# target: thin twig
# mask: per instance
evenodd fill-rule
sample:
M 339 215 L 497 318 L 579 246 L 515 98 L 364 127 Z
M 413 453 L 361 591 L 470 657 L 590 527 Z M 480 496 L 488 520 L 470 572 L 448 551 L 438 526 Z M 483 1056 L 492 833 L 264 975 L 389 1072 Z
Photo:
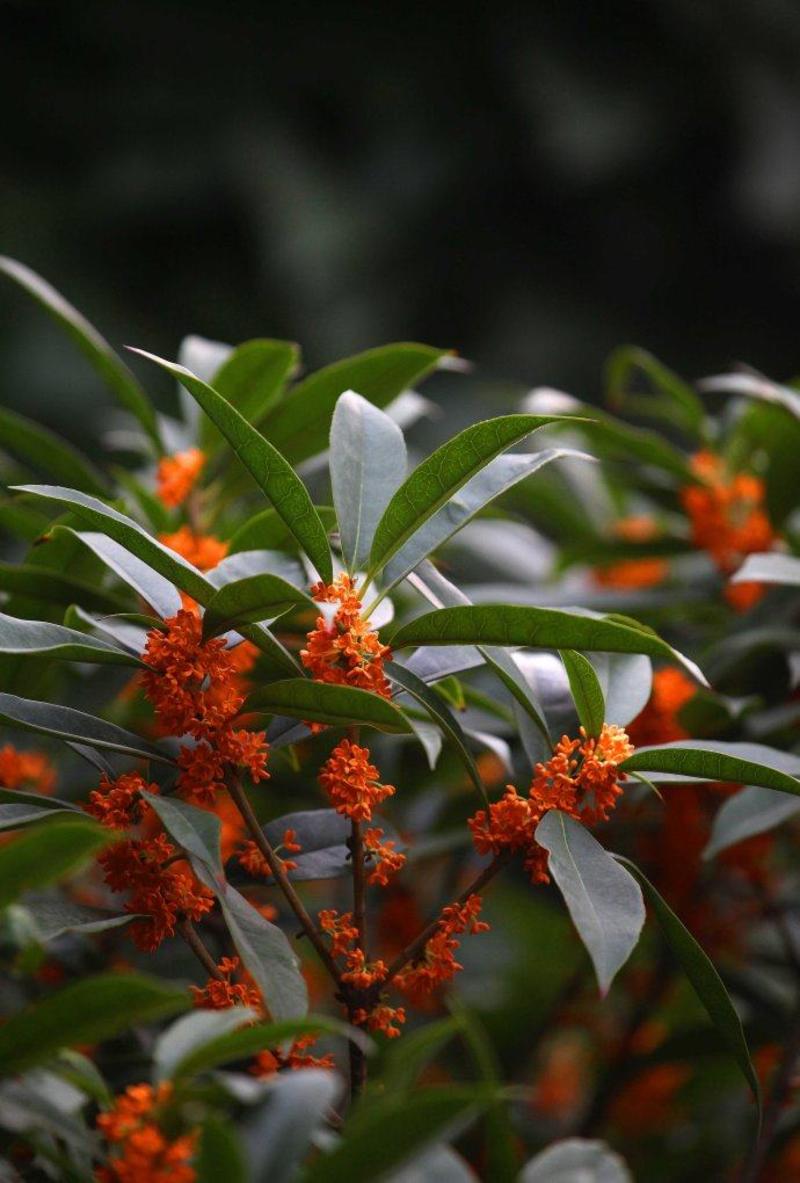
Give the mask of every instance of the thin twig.
M 184 917 L 178 924 L 178 931 L 189 947 L 199 960 L 210 977 L 220 980 L 226 980 L 196 930 L 192 922 L 188 917 Z
M 327 970 L 337 985 L 341 986 L 340 972 L 335 962 L 304 905 L 287 875 L 282 863 L 264 834 L 253 809 L 238 779 L 231 777 L 228 786 L 229 793 L 245 822 L 250 835 L 266 861 L 277 884 Z
M 356 940 L 357 946 L 367 959 L 366 913 L 366 887 L 364 869 L 364 853 L 363 838 L 360 822 L 352 820 L 349 844 L 353 871 L 353 909 L 354 923 L 358 933 Z M 350 1068 L 350 1094 L 352 1099 L 359 1095 L 366 1083 L 367 1065 L 363 1049 L 352 1041 L 349 1046 Z M 353 1021 L 355 1011 L 359 1008 L 351 1002 L 348 1006 L 350 1021 Z

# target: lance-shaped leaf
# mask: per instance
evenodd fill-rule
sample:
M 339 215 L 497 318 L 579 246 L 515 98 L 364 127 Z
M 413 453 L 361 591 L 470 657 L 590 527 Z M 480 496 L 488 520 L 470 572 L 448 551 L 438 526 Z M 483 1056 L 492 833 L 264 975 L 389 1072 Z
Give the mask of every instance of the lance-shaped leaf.
M 196 1173 L 196 1183 L 216 1183 L 224 1179 L 226 1183 L 248 1183 L 246 1164 L 236 1129 L 228 1119 L 209 1112 L 201 1126 L 199 1146 L 193 1161 L 193 1165 Z
M 556 1142 L 527 1162 L 519 1176 L 518 1183 L 634 1183 L 632 1175 L 621 1157 L 604 1142 L 580 1138 L 570 1138 Z
M 425 558 L 450 538 L 493 500 L 512 487 L 553 461 L 565 457 L 593 462 L 593 458 L 584 453 L 567 449 L 548 449 L 541 452 L 521 455 L 497 456 L 465 484 L 405 542 L 387 565 L 384 574 L 384 587 L 390 587 L 414 570 Z
M 706 679 L 696 664 L 673 648 L 655 633 L 626 618 L 603 616 L 583 612 L 503 604 L 482 604 L 452 607 L 425 614 L 400 627 L 390 641 L 394 650 L 410 645 L 441 645 L 464 644 L 563 649 L 643 654 L 678 661 L 701 685 L 707 685 Z
M 0 692 L 0 721 L 10 726 L 103 750 L 112 750 L 148 760 L 156 760 L 162 763 L 173 764 L 172 759 L 162 750 L 121 727 L 92 715 L 64 706 L 24 698 Z
M 253 1119 L 247 1123 L 243 1131 L 248 1161 L 248 1180 L 252 1183 L 289 1183 L 298 1178 L 298 1167 L 307 1156 L 318 1127 L 322 1126 L 327 1111 L 334 1105 L 342 1090 L 342 1079 L 335 1073 L 316 1068 L 307 1068 L 283 1074 L 275 1074 L 269 1083 L 267 1094 L 261 1107 Z
M 0 1074 L 15 1075 L 46 1060 L 62 1047 L 101 1042 L 136 1024 L 150 1021 L 187 1009 L 190 1004 L 185 991 L 167 987 L 157 980 L 137 975 L 124 975 L 115 973 L 88 978 L 73 984 L 9 1017 L 0 1028 Z
M 745 788 L 724 802 L 714 817 L 709 841 L 703 853 L 704 859 L 710 859 L 722 851 L 753 836 L 773 829 L 800 812 L 800 799 L 774 792 L 769 789 L 752 786 Z
M 297 542 L 287 525 L 274 508 L 270 507 L 252 516 L 237 529 L 229 542 L 229 556 L 246 551 L 267 549 L 286 552 L 297 550 Z M 336 528 L 336 515 L 332 506 L 314 506 L 326 532 Z
M 638 867 L 617 855 L 618 861 L 624 862 L 642 886 L 655 913 L 667 941 L 674 955 L 681 965 L 698 998 L 739 1066 L 760 1107 L 761 1095 L 759 1082 L 751 1061 L 741 1021 L 713 964 L 701 947 Z
M 203 634 L 207 638 L 248 624 L 279 617 L 299 605 L 305 606 L 313 611 L 315 606 L 312 600 L 302 591 L 278 576 L 267 574 L 259 574 L 228 583 L 219 589 L 206 605 L 203 621 Z
M 40 601 L 45 604 L 67 605 L 73 602 L 81 602 L 86 608 L 107 612 L 123 611 L 126 606 L 124 599 L 83 581 L 45 567 L 28 564 L 16 564 L 0 561 L 0 591 Z
M 229 443 L 238 457 L 283 519 L 324 580 L 329 583 L 332 578 L 332 561 L 326 533 L 306 488 L 284 456 L 228 402 L 215 390 L 183 367 L 141 350 L 135 351 L 174 375 L 187 388 Z
M 224 398 L 250 423 L 256 424 L 280 399 L 286 383 L 296 370 L 299 363 L 299 347 L 293 342 L 262 338 L 245 342 L 229 352 L 220 365 L 209 372 L 201 373 L 188 357 L 182 356 L 179 361 L 204 381 L 208 382 Z M 200 445 L 205 452 L 213 453 L 221 442 L 220 434 L 206 417 L 200 425 Z
M 136 915 L 130 912 L 116 913 L 76 903 L 56 889 L 41 891 L 31 891 L 22 896 L 15 906 L 24 909 L 30 918 L 37 937 L 43 944 L 69 932 L 89 935 L 124 926 L 136 919 Z
M 209 1043 L 213 1043 L 244 1025 L 259 1020 L 259 1014 L 254 1008 L 237 1004 L 224 1009 L 196 1009 L 180 1017 L 158 1036 L 153 1051 L 154 1076 L 157 1082 L 174 1078 L 179 1064 Z
M 255 981 L 273 1018 L 277 1020 L 302 1017 L 307 1012 L 307 990 L 297 959 L 281 929 L 268 921 L 227 882 L 222 865 L 220 851 L 221 822 L 216 815 L 171 798 L 144 794 L 170 835 L 188 854 L 195 874 L 216 895 L 233 942 L 245 966 Z
M 369 563 L 371 575 L 382 569 L 419 528 L 443 507 L 455 493 L 497 456 L 539 428 L 558 420 L 552 416 L 509 415 L 471 425 L 437 449 L 415 469 L 394 494 L 376 527 Z
M 27 890 L 52 883 L 86 863 L 93 854 L 116 840 L 118 836 L 84 816 L 77 815 L 50 820 L 0 848 L 0 908 L 4 907 Z
M 638 941 L 645 918 L 645 909 L 641 891 L 635 879 L 604 849 L 581 823 L 558 810 L 550 810 L 536 829 L 536 841 L 548 851 L 548 867 L 564 898 L 575 926 L 592 960 L 602 995 L 607 992 L 615 975 L 629 958 Z
M 25 620 L 0 613 L 0 653 L 28 654 L 46 656 L 57 660 L 142 666 L 141 662 L 131 654 L 115 647 L 100 639 L 73 629 L 47 622 Z
M 800 586 L 800 558 L 778 553 L 750 554 L 732 577 L 731 582 L 736 583 L 751 581 Z
M 137 418 L 151 440 L 157 452 L 162 451 L 154 410 L 143 388 L 130 370 L 93 325 L 88 321 L 54 288 L 30 268 L 10 258 L 0 256 L 0 271 L 20 285 L 62 327 L 117 397 L 123 406 Z
M 392 733 L 408 733 L 411 727 L 400 710 L 382 697 L 354 687 L 316 682 L 305 678 L 281 680 L 259 688 L 246 701 L 245 710 L 279 715 L 338 726 L 361 724 Z
M 93 494 L 105 495 L 108 490 L 102 475 L 91 462 L 69 443 L 48 429 L 25 417 L 6 408 L 0 408 L 0 447 L 26 462 L 44 475 Z
M 18 486 L 20 491 L 65 505 L 140 559 L 202 605 L 207 604 L 217 589 L 194 566 L 151 536 L 135 521 L 104 503 L 77 491 L 54 486 L 37 486 Z M 261 626 L 253 625 L 243 629 L 244 635 L 273 660 L 286 672 L 296 673 L 298 668 L 294 660 L 272 635 Z
M 77 816 L 83 816 L 80 810 L 70 803 L 36 793 L 0 788 L 0 830 L 6 830 L 22 828 L 35 822 L 44 820 L 58 813 L 71 813 Z
M 284 456 L 295 464 L 327 450 L 331 420 L 337 400 L 346 390 L 356 390 L 373 405 L 382 408 L 433 370 L 446 355 L 447 351 L 415 343 L 398 343 L 372 349 L 335 363 L 311 374 L 293 388 L 287 397 L 268 414 L 262 425 L 265 432 Z
M 661 419 L 677 426 L 695 439 L 702 433 L 705 416 L 704 406 L 692 387 L 646 350 L 635 346 L 620 346 L 613 351 L 606 364 L 606 381 L 608 402 L 617 411 L 625 408 L 631 414 Z M 636 394 L 632 388 L 637 378 L 646 378 L 648 394 Z
M 350 389 L 338 399 L 332 418 L 330 437 L 330 468 L 334 505 L 338 521 L 343 555 L 350 571 L 363 569 L 367 564 L 376 527 L 393 494 L 405 479 L 407 468 L 406 446 L 402 431 L 389 416 Z
M 131 588 L 165 620 L 173 616 L 183 607 L 180 595 L 172 581 L 153 568 L 149 563 L 138 557 L 127 548 L 104 533 L 93 531 L 74 531 L 67 527 L 57 527 L 57 530 L 66 529 L 80 539 L 83 544 L 101 559 L 103 563 Z
M 600 682 L 593 666 L 583 654 L 573 650 L 561 650 L 560 655 L 566 671 L 571 691 L 580 722 L 589 737 L 595 738 L 599 737 L 605 718 L 605 700 Z
M 419 703 L 441 729 L 453 745 L 471 780 L 485 800 L 486 792 L 474 759 L 467 745 L 466 737 L 460 723 L 441 696 L 427 686 L 425 682 L 410 670 L 394 662 L 386 664 L 386 672 L 391 681 L 400 687 Z
M 696 780 L 715 782 L 740 783 L 773 789 L 792 794 L 800 794 L 800 779 L 787 771 L 787 767 L 800 774 L 800 762 L 797 757 L 757 744 L 691 740 L 639 749 L 619 766 L 622 771 L 667 774 L 666 779 L 677 782 Z

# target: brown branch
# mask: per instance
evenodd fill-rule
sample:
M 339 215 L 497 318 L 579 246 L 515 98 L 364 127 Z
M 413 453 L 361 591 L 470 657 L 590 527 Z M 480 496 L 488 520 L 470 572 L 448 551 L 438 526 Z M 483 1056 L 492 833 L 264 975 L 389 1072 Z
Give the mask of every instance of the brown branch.
M 238 778 L 231 777 L 228 786 L 229 793 L 245 822 L 249 833 L 268 865 L 277 885 L 300 923 L 305 934 L 308 938 L 337 986 L 341 987 L 340 971 L 298 894 L 290 881 L 282 864 L 265 835 Z
M 350 848 L 353 876 L 354 923 L 358 933 L 356 941 L 358 948 L 363 952 L 366 960 L 367 941 L 366 936 L 366 891 L 363 836 L 360 822 L 351 820 L 351 836 L 348 844 Z M 352 1099 L 359 1095 L 366 1083 L 367 1068 L 365 1055 L 361 1047 L 352 1041 L 349 1046 L 350 1068 L 350 1094 Z M 348 1007 L 350 1022 L 358 1007 L 352 1002 L 348 1002 Z
M 441 915 L 438 915 L 397 957 L 390 967 L 383 984 L 387 986 L 407 964 L 416 960 L 420 957 L 429 939 L 435 934 L 441 923 Z M 455 906 L 462 906 L 470 896 L 482 890 L 511 859 L 511 852 L 505 851 L 493 859 L 454 902 Z
M 178 931 L 189 947 L 196 956 L 210 977 L 220 980 L 226 980 L 196 930 L 192 922 L 188 917 L 184 917 L 178 924 Z

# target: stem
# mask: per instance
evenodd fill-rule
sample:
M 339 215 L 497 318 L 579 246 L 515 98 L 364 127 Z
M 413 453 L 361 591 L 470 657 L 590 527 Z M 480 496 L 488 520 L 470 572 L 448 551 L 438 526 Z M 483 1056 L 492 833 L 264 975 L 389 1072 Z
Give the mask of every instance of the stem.
M 783 1056 L 773 1081 L 768 1100 L 764 1110 L 763 1121 L 759 1137 L 743 1170 L 740 1183 L 758 1183 L 771 1150 L 782 1108 L 791 1087 L 795 1069 L 800 1052 L 800 1003 L 798 1003 L 787 1033 Z
M 196 930 L 192 922 L 188 917 L 184 917 L 179 923 L 178 930 L 189 947 L 196 956 L 210 977 L 220 980 L 224 980 L 224 976 L 217 966 L 214 960 Z
M 429 939 L 435 934 L 441 923 L 441 917 L 437 916 L 398 956 L 389 968 L 384 984 L 388 984 L 408 963 L 416 960 L 422 953 Z M 495 877 L 498 872 L 509 862 L 512 857 L 510 851 L 504 851 L 493 859 L 454 902 L 455 906 L 462 906 L 471 895 L 478 892 Z
M 245 822 L 251 837 L 265 859 L 276 882 L 322 962 L 336 984 L 340 986 L 340 974 L 335 962 L 315 926 L 309 914 L 289 879 L 281 861 L 275 853 L 263 832 L 253 809 L 238 779 L 232 777 L 228 785 L 229 793 Z
M 349 843 L 353 870 L 353 896 L 354 904 L 353 913 L 355 926 L 358 932 L 357 946 L 364 954 L 366 960 L 366 886 L 365 882 L 363 837 L 360 822 L 351 820 L 351 835 Z M 366 1082 L 367 1069 L 366 1060 L 362 1049 L 352 1041 L 349 1046 L 350 1070 L 350 1088 L 351 1100 L 358 1096 Z M 351 1003 L 348 1008 L 351 1023 L 356 1009 Z

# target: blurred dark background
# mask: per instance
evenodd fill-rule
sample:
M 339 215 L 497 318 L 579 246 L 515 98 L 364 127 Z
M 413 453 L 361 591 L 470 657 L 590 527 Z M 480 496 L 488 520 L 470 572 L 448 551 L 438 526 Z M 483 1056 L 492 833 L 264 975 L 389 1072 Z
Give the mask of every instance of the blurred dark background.
M 779 378 L 800 370 L 800 5 L 794 0 L 582 0 L 404 5 L 67 0 L 43 3 L 0 2 L 0 101 L 4 128 L 0 196 L 1 249 L 45 274 L 118 345 L 132 342 L 172 357 L 188 331 L 234 342 L 261 334 L 300 340 L 310 367 L 391 339 L 416 339 L 456 348 L 477 363 L 490 385 L 464 398 L 505 398 L 501 378 L 525 385 L 549 384 L 597 398 L 602 360 L 617 342 L 641 343 L 689 376 L 744 359 Z M 78 359 L 28 299 L 4 282 L 0 290 L 0 398 L 80 435 L 74 400 L 105 401 Z

